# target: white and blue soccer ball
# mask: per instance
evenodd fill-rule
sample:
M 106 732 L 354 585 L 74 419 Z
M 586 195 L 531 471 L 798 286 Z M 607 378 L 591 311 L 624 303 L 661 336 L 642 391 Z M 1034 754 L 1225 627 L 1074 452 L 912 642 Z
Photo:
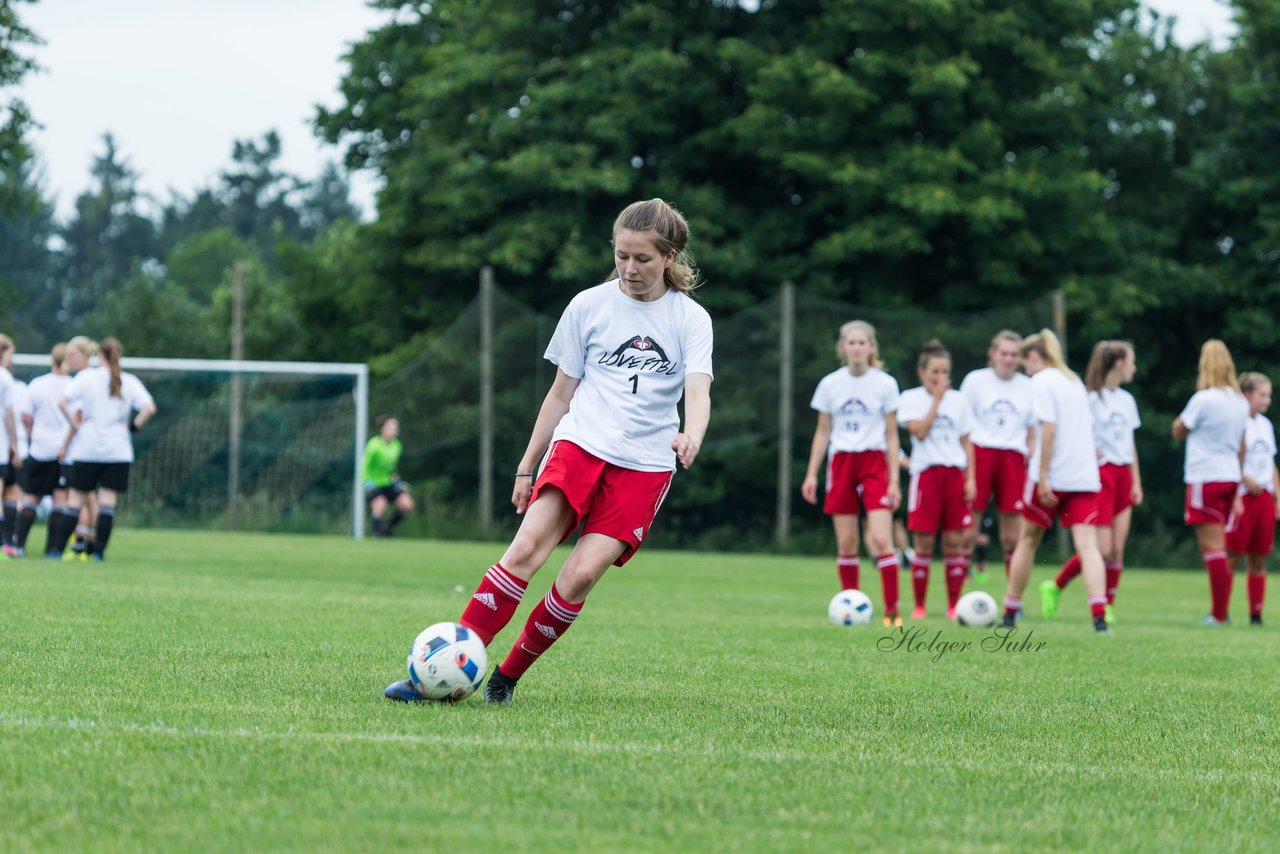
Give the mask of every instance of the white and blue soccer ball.
M 983 628 L 992 626 L 997 620 L 999 615 L 996 601 L 991 595 L 983 591 L 977 590 L 965 594 L 959 599 L 956 605 L 956 619 L 961 626 Z
M 407 662 L 409 678 L 416 692 L 427 700 L 458 701 L 472 694 L 482 684 L 487 668 L 487 651 L 479 636 L 472 630 L 452 622 L 441 622 L 424 629 L 414 641 Z
M 854 589 L 846 589 L 837 593 L 830 602 L 828 609 L 828 615 L 831 622 L 836 625 L 856 626 L 869 624 L 872 618 L 874 610 L 870 598 L 860 590 Z

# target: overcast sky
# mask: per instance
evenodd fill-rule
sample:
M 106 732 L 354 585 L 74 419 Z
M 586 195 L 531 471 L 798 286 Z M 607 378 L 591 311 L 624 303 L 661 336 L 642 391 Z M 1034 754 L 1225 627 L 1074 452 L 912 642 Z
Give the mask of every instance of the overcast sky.
M 351 44 L 386 20 L 388 14 L 368 9 L 360 0 L 42 0 L 17 6 L 20 18 L 46 42 L 34 52 L 43 70 L 25 80 L 20 93 L 43 128 L 33 136 L 48 190 L 56 198 L 61 216 L 69 214 L 76 195 L 90 186 L 89 168 L 106 131 L 112 132 L 122 153 L 140 175 L 139 188 L 164 202 L 173 190 L 188 198 L 197 188 L 213 184 L 217 173 L 228 166 L 234 139 L 258 138 L 274 127 L 283 138 L 282 168 L 305 178 L 316 176 L 326 161 L 338 159 L 341 153 L 317 140 L 309 127 L 317 104 L 340 105 L 337 87 L 346 66 L 340 59 Z M 1230 7 L 1215 0 L 1145 0 L 1151 8 L 1180 17 L 1176 37 L 1186 43 L 1210 37 L 1223 42 L 1232 31 Z M 357 175 L 353 186 L 356 202 L 371 211 L 374 179 Z

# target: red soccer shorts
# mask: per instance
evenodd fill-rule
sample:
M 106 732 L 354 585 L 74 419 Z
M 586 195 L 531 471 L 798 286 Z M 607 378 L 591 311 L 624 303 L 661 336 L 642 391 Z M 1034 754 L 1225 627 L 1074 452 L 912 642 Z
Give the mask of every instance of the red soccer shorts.
M 964 499 L 964 471 L 953 467 L 933 466 L 911 477 L 908 498 L 908 529 L 913 532 L 932 533 L 968 529 L 973 523 L 972 511 Z
M 888 494 L 888 466 L 885 450 L 859 452 L 837 452 L 829 458 L 826 477 L 827 491 L 823 507 L 824 512 L 829 515 L 857 515 L 862 507 L 867 511 L 880 509 L 892 510 Z
M 1187 484 L 1185 496 L 1184 521 L 1186 525 L 1212 524 L 1225 525 L 1230 515 L 1238 484 L 1233 482 L 1208 482 L 1208 483 Z
M 1132 468 L 1128 465 L 1107 463 L 1100 466 L 1099 471 L 1101 483 L 1101 488 L 1098 494 L 1098 515 L 1093 524 L 1100 527 L 1110 527 L 1117 515 L 1132 506 L 1132 489 L 1133 483 Z
M 1024 454 L 1015 450 L 986 448 L 975 445 L 975 478 L 977 486 L 973 509 L 980 515 L 986 511 L 992 496 L 996 498 L 998 512 L 1003 513 L 1018 513 L 1022 507 L 1022 496 L 1027 474 L 1027 460 Z
M 1035 482 L 1028 479 L 1024 488 L 1022 514 L 1025 519 L 1045 529 L 1051 528 L 1055 518 L 1059 519 L 1062 525 L 1067 528 L 1082 524 L 1095 525 L 1098 513 L 1098 492 L 1064 492 L 1054 491 L 1058 504 L 1052 508 L 1044 506 L 1038 495 Z
M 582 534 L 599 533 L 620 540 L 627 546 L 613 565 L 623 566 L 641 546 L 669 489 L 673 472 L 636 471 L 606 462 L 571 442 L 559 440 L 552 444 L 545 464 L 536 481 L 530 502 L 537 500 L 543 488 L 554 487 L 563 493 L 577 517 L 570 532 L 582 524 Z
M 1276 522 L 1275 499 L 1271 493 L 1265 490 L 1255 495 L 1248 494 L 1242 495 L 1243 513 L 1230 519 L 1226 531 L 1226 547 L 1229 552 L 1239 554 L 1268 555 L 1272 552 Z

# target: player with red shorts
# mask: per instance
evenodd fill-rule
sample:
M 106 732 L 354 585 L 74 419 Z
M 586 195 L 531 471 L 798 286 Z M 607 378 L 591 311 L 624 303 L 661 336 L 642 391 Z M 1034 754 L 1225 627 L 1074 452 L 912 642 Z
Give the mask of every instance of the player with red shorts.
M 1136 358 L 1132 345 L 1125 341 L 1101 341 L 1095 345 L 1086 373 L 1085 385 L 1088 390 L 1101 484 L 1097 516 L 1098 540 L 1106 571 L 1107 622 L 1115 621 L 1112 609 L 1123 568 L 1124 551 L 1131 525 L 1133 507 L 1143 502 L 1143 491 L 1134 434 L 1141 423 L 1134 397 L 1119 385 L 1131 381 L 1136 371 Z M 1055 617 L 1061 592 L 1080 571 L 1081 564 L 1078 555 L 1073 555 L 1064 565 L 1055 579 L 1043 581 L 1040 587 L 1042 610 L 1047 618 Z
M 994 501 L 999 520 L 999 535 L 1007 579 L 1010 560 L 1022 528 L 1021 505 L 1027 470 L 1027 455 L 1034 438 L 1031 410 L 1030 378 L 1018 371 L 1022 335 L 1010 330 L 1003 330 L 994 337 L 988 350 L 989 366 L 969 373 L 959 387 L 975 418 L 971 436 L 975 458 L 975 495 L 973 503 L 973 523 L 966 545 L 965 553 L 972 553 L 978 540 L 979 529 L 990 504 Z M 986 583 L 981 561 L 976 581 Z
M 1207 572 L 1210 588 L 1210 612 L 1200 621 L 1203 626 L 1219 626 L 1228 623 L 1228 609 L 1233 579 L 1227 558 L 1225 528 L 1229 518 L 1240 513 L 1241 503 L 1237 491 L 1241 481 L 1245 431 L 1251 406 L 1241 393 L 1233 361 L 1225 344 L 1216 338 L 1204 342 L 1200 354 L 1197 390 L 1172 425 L 1173 438 L 1186 441 L 1184 472 L 1186 487 L 1184 518 L 1186 524 L 1193 527 Z
M 973 447 L 969 439 L 973 419 L 969 405 L 961 393 L 950 388 L 951 356 L 935 338 L 925 344 L 916 366 L 922 385 L 903 393 L 899 407 L 899 418 L 911 436 L 910 472 L 911 476 L 908 498 L 908 528 L 914 535 L 914 551 L 911 567 L 915 606 L 912 619 L 923 619 L 926 615 L 925 601 L 931 561 L 940 530 L 946 570 L 947 619 L 955 619 L 955 606 L 969 572 L 969 556 L 964 547 L 973 516 L 970 504 L 975 494 Z
M 1245 432 L 1245 458 L 1240 492 L 1241 512 L 1230 519 L 1225 534 L 1229 560 L 1233 573 L 1244 555 L 1247 570 L 1246 583 L 1251 625 L 1262 626 L 1262 611 L 1266 585 L 1265 562 L 1273 547 L 1276 521 L 1280 513 L 1280 473 L 1275 464 L 1277 445 L 1273 426 L 1265 414 L 1271 401 L 1272 385 L 1268 377 L 1260 373 L 1248 372 L 1239 377 L 1241 391 L 1250 405 L 1250 415 Z
M 880 368 L 874 326 L 857 319 L 841 326 L 836 349 L 845 366 L 823 377 L 816 388 L 810 405 L 818 413 L 806 475 L 801 488 L 803 498 L 812 505 L 818 502 L 818 470 L 826 460 L 826 494 L 822 508 L 832 519 L 837 548 L 837 567 L 841 589 L 861 589 L 859 565 L 859 512 L 865 514 L 867 544 L 881 574 L 886 626 L 902 625 L 898 600 L 898 559 L 892 543 L 892 512 L 899 505 L 900 491 L 896 470 L 899 448 L 896 417 L 899 396 L 897 382 Z
M 1079 377 L 1066 365 L 1057 336 L 1050 330 L 1045 329 L 1025 339 L 1021 347 L 1023 365 L 1032 382 L 1033 410 L 1038 435 L 1029 465 L 1023 501 L 1023 516 L 1026 521 L 1011 562 L 1008 591 L 1004 603 L 1003 628 L 1014 629 L 1038 544 L 1057 518 L 1070 531 L 1076 552 L 1080 555 L 1095 631 L 1103 635 L 1111 631 L 1105 618 L 1105 574 L 1094 525 L 1100 485 L 1087 392 Z

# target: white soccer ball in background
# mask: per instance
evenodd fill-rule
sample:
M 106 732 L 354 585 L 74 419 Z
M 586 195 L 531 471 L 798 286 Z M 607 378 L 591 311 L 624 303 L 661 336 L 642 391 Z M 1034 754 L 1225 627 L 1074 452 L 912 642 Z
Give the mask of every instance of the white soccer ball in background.
M 419 695 L 428 699 L 447 701 L 462 700 L 474 692 L 484 679 L 487 668 L 487 654 L 485 646 L 475 632 L 453 622 L 441 622 L 424 629 L 414 641 L 407 662 L 410 681 Z
M 999 615 L 996 601 L 989 593 L 976 590 L 963 595 L 956 604 L 956 615 L 958 623 L 962 626 L 983 628 L 991 626 L 997 621 Z
M 860 590 L 854 589 L 849 589 L 838 592 L 830 602 L 828 609 L 828 615 L 831 622 L 836 625 L 866 625 L 870 623 L 874 610 L 870 598 Z

